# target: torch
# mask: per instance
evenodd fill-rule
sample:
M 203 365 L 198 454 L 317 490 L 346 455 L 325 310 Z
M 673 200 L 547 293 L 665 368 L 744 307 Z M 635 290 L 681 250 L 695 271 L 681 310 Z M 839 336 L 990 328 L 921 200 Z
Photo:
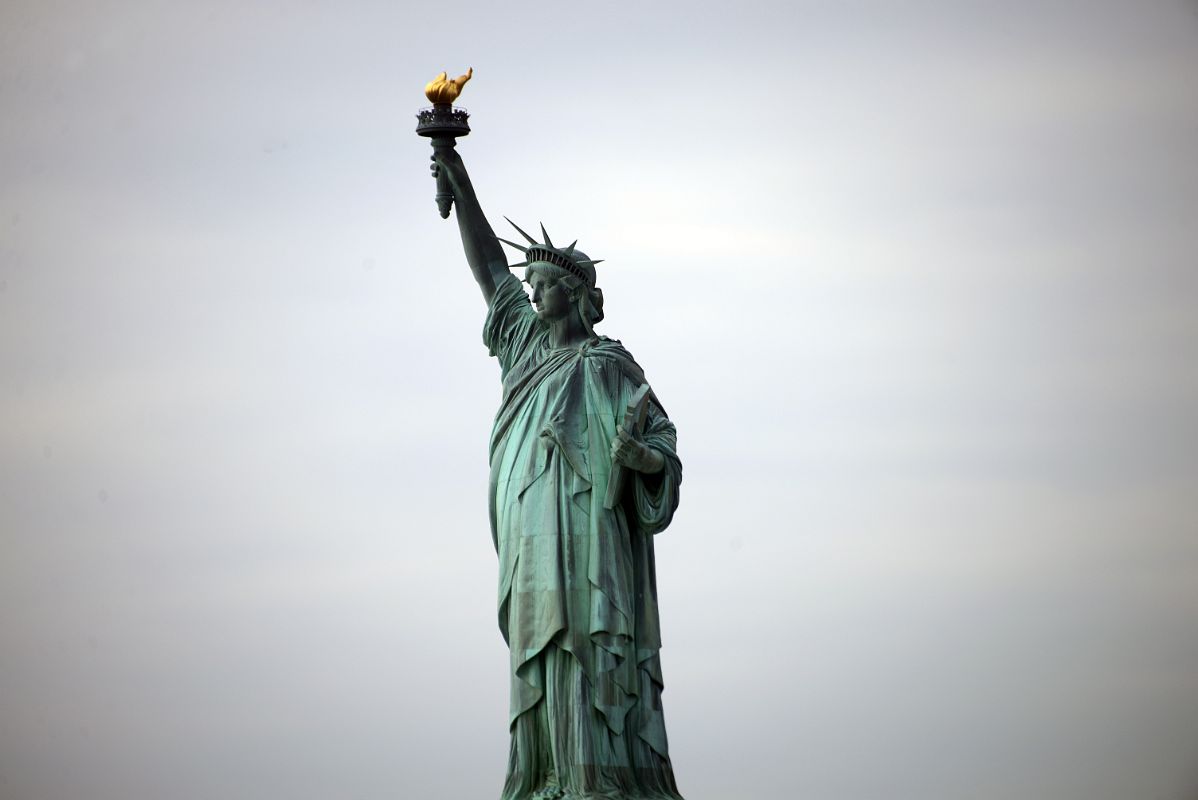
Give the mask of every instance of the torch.
M 472 76 L 472 67 L 467 73 L 451 80 L 447 78 L 447 73 L 443 72 L 425 87 L 426 98 L 434 105 L 421 109 L 417 114 L 418 124 L 416 130 L 418 135 L 430 138 L 430 143 L 435 152 L 443 148 L 454 148 L 457 136 L 469 135 L 468 112 L 463 108 L 454 108 L 452 103 L 460 94 L 463 86 Z M 453 199 L 452 189 L 446 171 L 440 170 L 436 179 L 436 204 L 442 218 L 448 218 Z

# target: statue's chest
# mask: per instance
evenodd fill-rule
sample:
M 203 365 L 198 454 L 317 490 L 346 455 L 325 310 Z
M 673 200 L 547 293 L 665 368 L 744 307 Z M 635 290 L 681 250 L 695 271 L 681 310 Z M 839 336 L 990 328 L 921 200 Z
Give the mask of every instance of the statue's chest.
M 513 367 L 504 380 L 505 393 L 512 397 L 517 397 L 521 394 L 552 397 L 569 390 L 582 376 L 587 358 L 587 352 L 573 349 L 554 350 L 545 347 L 543 338 L 539 343 L 529 348 L 527 355 Z

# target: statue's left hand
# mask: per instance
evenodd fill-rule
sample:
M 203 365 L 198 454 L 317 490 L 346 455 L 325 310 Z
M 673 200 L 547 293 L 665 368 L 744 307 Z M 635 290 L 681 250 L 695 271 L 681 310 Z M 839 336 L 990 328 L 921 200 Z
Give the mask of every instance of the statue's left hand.
M 665 458 L 660 452 L 635 438 L 621 426 L 617 430 L 617 435 L 612 441 L 611 455 L 613 462 L 618 463 L 639 472 L 653 474 L 663 470 L 665 463 Z

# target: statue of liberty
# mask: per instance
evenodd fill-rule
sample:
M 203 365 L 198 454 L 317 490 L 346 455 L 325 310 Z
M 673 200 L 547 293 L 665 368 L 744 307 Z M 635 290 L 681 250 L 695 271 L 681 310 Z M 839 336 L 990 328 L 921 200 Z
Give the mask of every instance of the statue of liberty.
M 483 213 L 462 161 L 450 141 L 434 139 L 433 173 L 451 191 L 467 261 L 487 304 L 482 340 L 501 368 L 502 397 L 490 441 L 490 524 L 499 564 L 498 625 L 510 649 L 510 755 L 502 800 L 616 800 L 620 798 L 680 800 L 669 757 L 661 699 L 663 687 L 653 536 L 668 527 L 678 503 L 681 474 L 674 428 L 636 361 L 620 342 L 596 334 L 593 326 L 603 318 L 603 294 L 596 284 L 596 263 L 573 244 L 556 247 L 542 225 L 540 242 L 513 224 L 524 243 L 498 240 Z M 523 283 L 512 273 L 499 242 L 523 251 Z

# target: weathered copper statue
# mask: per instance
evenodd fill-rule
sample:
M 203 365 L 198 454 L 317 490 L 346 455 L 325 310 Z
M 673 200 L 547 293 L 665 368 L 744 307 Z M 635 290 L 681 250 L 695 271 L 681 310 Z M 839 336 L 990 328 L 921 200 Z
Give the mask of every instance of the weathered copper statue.
M 511 653 L 510 758 L 502 799 L 679 798 L 669 757 L 661 700 L 662 680 L 653 537 L 668 526 L 678 503 L 681 473 L 674 428 L 635 360 L 620 342 L 596 334 L 593 326 L 603 318 L 603 294 L 596 284 L 596 262 L 574 246 L 556 247 L 541 226 L 541 242 L 516 227 L 524 243 L 506 242 L 524 253 L 524 280 L 531 287 L 531 298 L 512 271 L 482 210 L 451 135 L 466 133 L 464 111 L 450 109 L 446 100 L 439 109 L 421 113 L 422 133 L 433 136 L 433 173 L 452 195 L 467 260 L 488 306 L 482 340 L 500 363 L 503 392 L 490 443 L 490 523 L 499 561 L 499 624 Z M 461 125 L 455 132 L 432 120 L 432 113 Z

